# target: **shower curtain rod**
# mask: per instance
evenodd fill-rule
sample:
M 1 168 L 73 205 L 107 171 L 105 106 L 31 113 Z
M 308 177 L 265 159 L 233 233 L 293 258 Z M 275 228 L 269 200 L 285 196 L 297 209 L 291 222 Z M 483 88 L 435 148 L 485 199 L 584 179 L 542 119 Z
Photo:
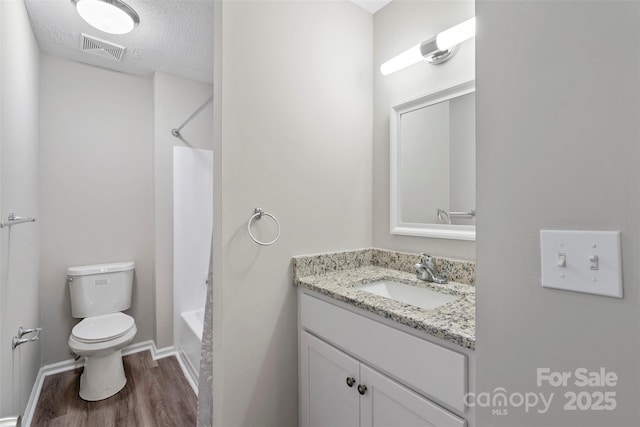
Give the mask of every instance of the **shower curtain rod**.
M 180 134 L 181 129 L 185 126 L 203 110 L 210 104 L 213 102 L 213 95 L 211 95 L 206 102 L 202 105 L 190 116 L 186 119 L 182 125 L 177 128 L 175 128 L 171 130 L 171 134 L 175 137 L 181 137 L 181 132 Z

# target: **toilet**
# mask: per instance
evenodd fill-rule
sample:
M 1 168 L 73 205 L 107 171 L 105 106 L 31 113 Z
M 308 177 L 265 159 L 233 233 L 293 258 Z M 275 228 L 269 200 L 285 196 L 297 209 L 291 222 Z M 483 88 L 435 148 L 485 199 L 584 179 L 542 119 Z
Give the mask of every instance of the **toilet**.
M 80 379 L 80 397 L 87 401 L 96 401 L 108 398 L 118 393 L 127 384 L 123 366 L 121 350 L 133 340 L 137 331 L 134 318 L 120 311 L 130 308 L 135 262 L 121 262 L 116 263 L 70 267 L 67 271 L 73 318 L 84 319 L 74 326 L 67 342 L 72 352 L 85 358 L 84 370 Z

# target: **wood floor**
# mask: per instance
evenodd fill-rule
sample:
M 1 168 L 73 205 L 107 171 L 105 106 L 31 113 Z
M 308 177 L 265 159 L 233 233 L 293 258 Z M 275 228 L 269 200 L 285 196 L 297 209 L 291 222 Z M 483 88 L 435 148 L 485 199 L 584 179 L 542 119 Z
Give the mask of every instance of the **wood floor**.
M 123 357 L 127 383 L 124 389 L 117 394 L 105 400 L 94 402 L 83 401 L 79 396 L 79 379 L 82 369 L 73 370 L 50 376 L 45 378 L 32 423 L 34 427 L 48 426 L 55 427 L 112 427 L 190 427 L 196 425 L 196 414 L 197 398 L 185 377 L 175 357 L 168 357 L 154 361 L 149 351 L 144 351 Z

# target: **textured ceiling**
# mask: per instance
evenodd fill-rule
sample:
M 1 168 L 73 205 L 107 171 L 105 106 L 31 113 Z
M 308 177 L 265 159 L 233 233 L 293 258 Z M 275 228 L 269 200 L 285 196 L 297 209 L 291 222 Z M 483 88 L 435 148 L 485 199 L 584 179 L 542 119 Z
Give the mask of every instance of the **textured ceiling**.
M 77 13 L 71 0 L 25 0 L 30 20 L 41 50 L 46 53 L 66 59 L 138 75 L 151 75 L 155 70 L 203 82 L 212 83 L 213 77 L 213 10 L 214 4 L 213 0 L 124 0 L 140 15 L 140 24 L 130 33 L 123 35 L 112 35 L 99 31 L 83 21 Z M 103 58 L 81 50 L 81 33 L 126 47 L 121 63 Z

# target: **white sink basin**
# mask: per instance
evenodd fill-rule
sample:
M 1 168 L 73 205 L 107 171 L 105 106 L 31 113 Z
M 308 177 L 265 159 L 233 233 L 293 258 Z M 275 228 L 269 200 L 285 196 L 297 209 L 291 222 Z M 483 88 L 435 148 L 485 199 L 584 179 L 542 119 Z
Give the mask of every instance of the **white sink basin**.
M 394 300 L 429 310 L 436 308 L 458 299 L 460 297 L 434 291 L 429 289 L 389 280 L 382 280 L 374 282 L 355 286 L 356 289 Z

